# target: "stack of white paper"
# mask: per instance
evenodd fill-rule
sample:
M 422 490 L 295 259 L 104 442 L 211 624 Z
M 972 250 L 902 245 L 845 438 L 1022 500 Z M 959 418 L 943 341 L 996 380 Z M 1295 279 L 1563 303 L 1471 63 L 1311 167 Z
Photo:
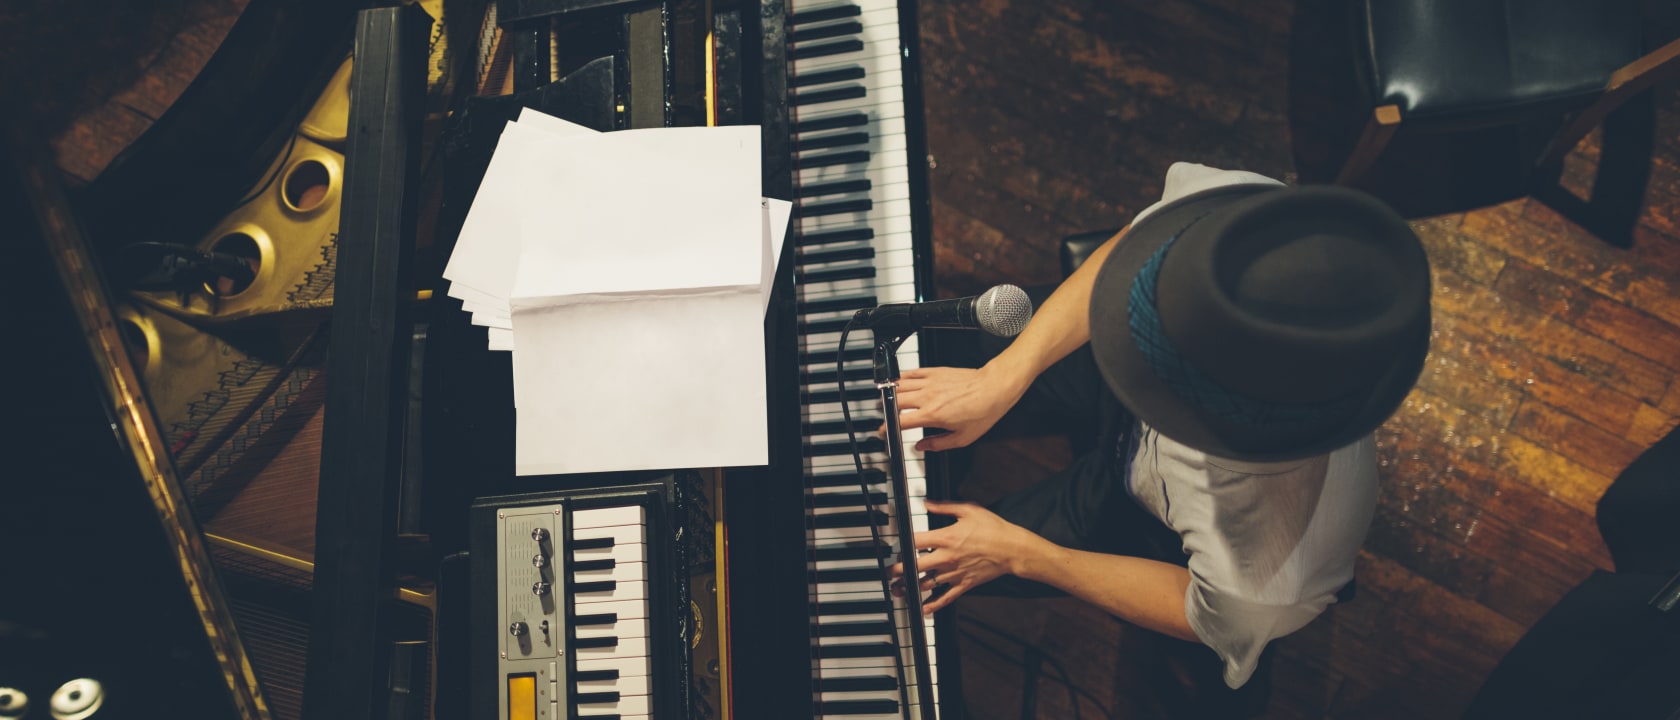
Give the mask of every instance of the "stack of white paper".
M 757 465 L 767 462 L 763 315 L 791 208 L 788 202 L 760 198 L 759 127 L 665 128 L 599 133 L 527 109 L 505 128 L 444 273 L 451 297 L 459 298 L 474 323 L 488 327 L 491 350 L 512 350 L 516 417 L 516 471 L 521 475 L 669 468 Z

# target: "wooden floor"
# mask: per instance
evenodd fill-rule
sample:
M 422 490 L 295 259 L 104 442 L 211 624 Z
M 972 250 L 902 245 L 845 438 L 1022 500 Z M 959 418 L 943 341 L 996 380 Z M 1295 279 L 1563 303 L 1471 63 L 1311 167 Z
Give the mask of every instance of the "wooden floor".
M 1623 467 L 1676 424 L 1680 408 L 1680 137 L 1680 92 L 1664 86 L 1656 93 L 1656 148 L 1643 211 L 1630 247 L 1619 249 L 1585 232 L 1539 202 L 1524 199 L 1416 220 L 1435 270 L 1435 328 L 1428 368 L 1404 406 L 1379 432 L 1383 485 L 1380 510 L 1358 567 L 1360 597 L 1280 642 L 1271 717 L 1431 718 L 1456 716 L 1503 653 L 1567 588 L 1610 560 L 1594 526 L 1594 502 Z M 1348 113 L 1331 0 L 923 0 L 921 24 L 939 291 L 947 296 L 975 293 L 997 282 L 1047 283 L 1059 280 L 1056 245 L 1064 234 L 1119 226 L 1159 196 L 1165 168 L 1180 160 L 1255 171 L 1289 181 L 1317 180 L 1358 129 Z M 106 3 L 94 44 L 115 61 L 97 65 L 66 49 L 83 24 L 50 26 L 54 3 L 25 4 L 0 21 L 1 40 L 0 59 L 57 68 L 58 83 L 40 82 L 31 105 L 72 183 L 90 179 L 166 105 L 202 63 L 243 3 L 193 2 L 167 13 L 138 3 L 113 18 Z M 1155 718 L 1145 637 L 1079 602 L 968 598 L 959 603 L 966 693 L 975 718 Z M 985 446 L 965 494 L 980 501 L 1042 478 L 1067 459 L 1063 442 L 1045 438 Z M 1584 189 L 1598 156 L 1595 139 L 1571 156 L 1564 184 Z
M 1432 718 L 1457 716 L 1504 651 L 1573 584 L 1610 560 L 1594 524 L 1594 503 L 1621 469 L 1674 425 L 1680 413 L 1680 261 L 1680 167 L 1680 93 L 1663 86 L 1657 94 L 1657 143 L 1646 203 L 1630 250 L 1611 247 L 1532 199 L 1416 220 L 1433 265 L 1435 327 L 1427 370 L 1402 408 L 1379 432 L 1382 489 L 1379 513 L 1358 565 L 1359 597 L 1280 642 L 1271 718 Z M 1324 179 L 1326 159 L 1347 151 L 1358 127 L 1335 48 L 1337 21 L 1321 1 L 1192 0 L 1188 2 L 987 0 L 973 3 L 923 2 L 922 22 L 939 287 L 947 296 L 974 293 L 998 282 L 1043 283 L 1058 281 L 1057 244 L 1065 234 L 1119 226 L 1160 196 L 1163 173 L 1176 160 L 1254 171 L 1289 181 Z M 977 718 L 1156 717 L 1142 634 L 1081 603 L 972 598 L 961 601 L 965 690 Z M 1066 459 L 1056 441 L 1016 441 L 983 449 L 967 494 L 981 501 L 1042 478 Z M 1584 193 L 1596 161 L 1596 138 L 1570 157 L 1564 185 Z

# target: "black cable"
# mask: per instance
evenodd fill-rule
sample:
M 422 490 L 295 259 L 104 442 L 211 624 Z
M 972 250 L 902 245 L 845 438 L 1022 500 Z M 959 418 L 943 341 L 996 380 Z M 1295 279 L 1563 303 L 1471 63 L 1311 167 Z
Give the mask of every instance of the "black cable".
M 843 328 L 835 355 L 837 388 L 842 409 L 845 428 L 864 502 L 866 523 L 870 529 L 872 544 L 876 547 L 883 546 L 878 525 L 874 521 L 874 504 L 864 475 L 861 450 L 857 441 L 845 389 L 844 366 L 844 353 L 847 339 L 852 329 L 859 324 L 855 315 Z M 910 720 L 908 680 L 904 666 L 891 594 L 889 574 L 884 555 L 875 554 L 884 596 L 888 605 L 889 634 L 894 646 L 893 660 L 899 688 L 901 717 L 905 720 Z M 906 592 L 919 591 L 919 578 L 913 591 L 910 582 L 905 582 Z M 909 618 L 909 622 L 920 622 L 921 618 Z M 926 682 L 927 678 L 918 678 L 918 682 Z

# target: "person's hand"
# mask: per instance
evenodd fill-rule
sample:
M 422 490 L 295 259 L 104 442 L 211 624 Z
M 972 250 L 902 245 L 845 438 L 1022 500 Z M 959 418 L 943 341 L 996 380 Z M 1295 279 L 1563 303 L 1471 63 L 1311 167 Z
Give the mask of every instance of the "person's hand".
M 1034 543 L 1045 541 L 1026 529 L 1008 522 L 989 510 L 975 504 L 926 501 L 927 512 L 957 517 L 956 524 L 935 530 L 916 533 L 914 539 L 918 550 L 929 549 L 933 551 L 919 556 L 917 564 L 922 576 L 918 588 L 925 593 L 940 588 L 944 589 L 922 605 L 924 613 L 930 614 L 945 607 L 969 590 L 1006 574 L 1016 574 L 1016 564 L 1024 559 Z M 895 595 L 903 592 L 903 567 L 901 562 L 890 569 Z
M 967 446 L 996 424 L 1021 396 L 1021 392 L 995 377 L 986 368 L 976 369 L 933 367 L 906 370 L 901 373 L 897 396 L 900 409 L 902 429 L 937 428 L 947 430 L 946 434 L 924 438 L 914 446 L 921 451 L 940 451 Z

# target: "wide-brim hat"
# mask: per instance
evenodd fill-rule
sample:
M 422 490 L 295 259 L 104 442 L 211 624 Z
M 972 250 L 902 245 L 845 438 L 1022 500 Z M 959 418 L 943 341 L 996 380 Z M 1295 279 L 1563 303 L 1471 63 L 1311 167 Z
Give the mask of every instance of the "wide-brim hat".
M 1348 188 L 1241 184 L 1194 193 L 1157 209 L 1127 230 L 1100 269 L 1093 288 L 1090 309 L 1091 346 L 1104 379 L 1123 404 L 1162 435 L 1215 456 L 1249 461 L 1279 461 L 1321 454 L 1353 442 L 1378 427 L 1397 409 L 1422 371 L 1430 334 L 1430 270 L 1420 241 L 1403 219 L 1380 200 Z

